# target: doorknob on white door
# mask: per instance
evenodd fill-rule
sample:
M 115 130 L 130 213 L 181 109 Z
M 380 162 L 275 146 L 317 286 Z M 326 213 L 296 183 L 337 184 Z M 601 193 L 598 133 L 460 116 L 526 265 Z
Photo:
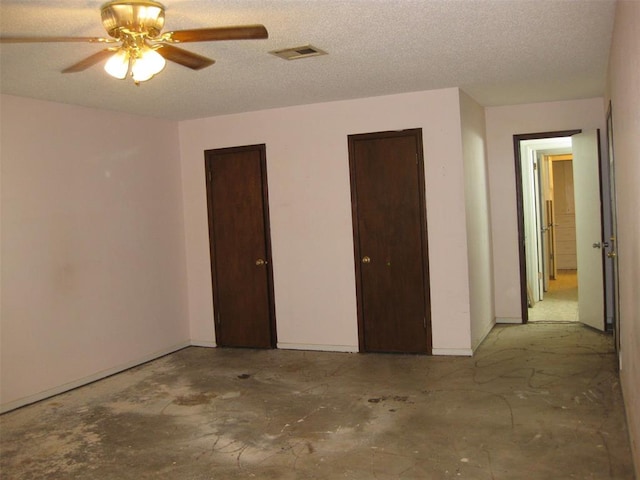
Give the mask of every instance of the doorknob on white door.
M 593 249 L 594 248 L 599 248 L 597 249 L 601 248 L 601 244 L 600 242 L 596 242 L 592 244 Z

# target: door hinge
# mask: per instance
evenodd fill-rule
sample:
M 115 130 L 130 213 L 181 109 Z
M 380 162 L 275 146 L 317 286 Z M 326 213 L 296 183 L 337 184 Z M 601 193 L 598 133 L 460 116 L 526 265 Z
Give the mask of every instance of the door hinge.
M 535 162 L 534 161 L 533 166 L 534 171 L 537 171 L 537 162 Z
M 218 312 L 216 312 L 216 324 L 219 325 L 221 324 L 220 313 Z
M 211 182 L 212 178 L 211 173 L 211 171 L 208 171 L 207 174 L 208 181 Z
M 427 327 L 426 317 L 423 317 L 423 324 L 425 331 Z

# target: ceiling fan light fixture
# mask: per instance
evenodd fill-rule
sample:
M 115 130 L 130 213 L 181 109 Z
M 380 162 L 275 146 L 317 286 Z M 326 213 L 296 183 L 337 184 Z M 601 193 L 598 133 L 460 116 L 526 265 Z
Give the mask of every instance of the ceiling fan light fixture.
M 124 79 L 127 75 L 129 68 L 130 59 L 129 52 L 125 49 L 119 49 L 115 54 L 110 57 L 105 64 L 104 69 L 109 75 L 118 79 Z
M 11 43 L 87 42 L 91 43 L 118 44 L 101 50 L 62 70 L 63 74 L 81 72 L 99 63 L 104 62 L 104 70 L 110 75 L 118 79 L 124 79 L 131 76 L 136 84 L 148 80 L 163 70 L 168 60 L 193 70 L 200 70 L 214 64 L 214 60 L 174 45 L 178 43 L 235 40 L 264 39 L 268 38 L 268 33 L 264 25 L 257 24 L 187 29 L 161 33 L 165 23 L 165 7 L 159 2 L 152 0 L 111 0 L 101 6 L 102 23 L 110 38 L 96 37 L 61 36 L 37 37 L 3 37 L 0 33 L 0 44 Z
M 138 33 L 144 33 L 152 38 L 157 37 L 164 26 L 165 14 L 164 15 L 165 8 L 161 3 L 149 0 L 142 0 L 126 1 L 116 0 L 104 4 L 101 9 L 102 23 L 109 35 L 117 39 L 121 39 L 122 35 L 133 32 Z
M 166 62 L 164 58 L 157 52 L 153 48 L 145 48 L 138 57 L 134 58 L 132 64 L 131 71 L 134 82 L 140 82 L 148 80 L 164 69 Z

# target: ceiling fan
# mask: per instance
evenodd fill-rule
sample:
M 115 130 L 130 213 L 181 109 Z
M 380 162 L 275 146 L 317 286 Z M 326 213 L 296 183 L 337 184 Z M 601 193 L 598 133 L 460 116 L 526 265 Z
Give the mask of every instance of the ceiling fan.
M 161 3 L 151 0 L 115 0 L 104 4 L 101 8 L 102 23 L 110 38 L 94 37 L 0 37 L 0 43 L 78 42 L 114 44 L 64 69 L 62 73 L 80 72 L 104 60 L 106 72 L 118 79 L 123 79 L 130 75 L 136 84 L 148 80 L 163 69 L 167 60 L 174 62 L 194 70 L 200 70 L 213 64 L 214 60 L 175 46 L 180 43 L 210 41 L 252 39 L 265 39 L 269 34 L 263 24 L 204 28 L 174 31 L 162 33 L 165 16 L 165 8 Z

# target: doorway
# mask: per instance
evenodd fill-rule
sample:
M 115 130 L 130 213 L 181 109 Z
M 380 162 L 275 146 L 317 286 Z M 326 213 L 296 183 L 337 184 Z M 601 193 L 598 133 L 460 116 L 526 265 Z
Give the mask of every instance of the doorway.
M 523 192 L 532 194 L 533 201 L 524 203 L 531 206 L 531 212 L 525 210 L 525 223 L 529 236 L 526 237 L 525 248 L 533 251 L 528 257 L 528 286 L 529 290 L 528 307 L 529 321 L 578 321 L 578 276 L 575 205 L 572 144 L 571 137 L 557 137 L 559 138 L 529 140 L 521 142 L 521 155 L 530 159 L 533 166 L 533 182 L 523 188 Z M 522 169 L 527 167 L 525 158 Z M 523 180 L 528 176 L 523 173 Z M 533 254 L 535 261 L 530 258 Z
M 276 348 L 276 333 L 269 221 L 265 145 L 248 146 L 218 149 L 205 151 L 205 167 L 207 191 L 213 296 L 215 316 L 216 344 L 226 347 Z
M 530 320 L 554 320 L 579 321 L 599 330 L 605 330 L 604 269 L 602 250 L 608 246 L 602 240 L 604 236 L 603 227 L 606 223 L 601 204 L 602 193 L 600 180 L 602 163 L 600 157 L 599 131 L 583 132 L 577 130 L 514 135 L 518 204 L 518 221 L 523 324 Z
M 424 174 L 421 128 L 411 130 L 354 135 L 348 137 L 352 201 L 359 341 L 360 352 L 431 353 L 431 335 Z

